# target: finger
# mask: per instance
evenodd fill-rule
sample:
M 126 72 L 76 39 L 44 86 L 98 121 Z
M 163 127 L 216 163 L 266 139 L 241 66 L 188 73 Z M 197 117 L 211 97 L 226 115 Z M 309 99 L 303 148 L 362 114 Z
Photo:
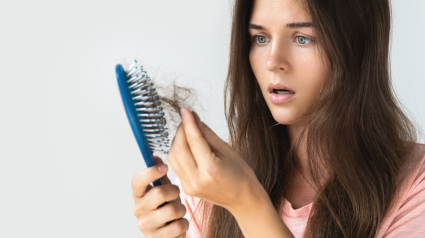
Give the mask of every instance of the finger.
M 159 171 L 158 168 L 161 165 L 154 165 L 156 166 L 148 167 L 148 168 L 141 171 L 140 171 L 134 175 L 131 181 L 131 184 L 133 192 L 133 194 L 132 192 L 133 198 L 138 198 L 143 196 L 147 192 L 148 188 L 152 182 L 164 176 L 168 170 L 168 166 L 166 164 L 165 166 L 165 170 L 163 171 Z
M 199 128 L 200 128 L 200 124 L 201 120 L 197 113 L 194 111 L 193 110 L 194 117 L 195 115 L 195 120 L 198 127 Z
M 168 153 L 168 161 L 171 167 L 176 174 L 178 176 L 184 173 L 179 162 L 175 157 L 175 151 L 174 153 L 175 147 L 174 142 L 177 136 L 180 132 L 182 129 L 182 125 L 180 124 L 177 129 L 174 137 L 170 146 L 170 149 Z
M 161 179 L 161 181 L 163 185 L 168 184 L 172 184 L 167 175 L 166 173 Z M 160 157 L 156 156 L 154 156 L 155 163 L 158 165 L 163 164 L 164 164 L 164 163 Z
M 182 218 L 183 218 L 186 213 L 186 208 L 184 205 L 180 204 L 173 203 L 169 203 L 153 211 L 151 217 L 151 221 L 154 227 L 159 227 L 157 228 L 164 226 L 167 222 Z
M 204 138 L 210 147 L 211 151 L 215 153 L 218 156 L 228 150 L 232 148 L 224 141 L 215 134 L 206 124 L 199 120 L 199 123 L 198 123 L 200 131 L 201 131 L 204 137 Z
M 211 149 L 207 142 L 204 138 L 201 132 L 196 123 L 194 115 L 186 108 L 182 108 L 181 113 L 182 114 L 184 131 L 186 135 L 187 142 L 193 155 L 196 161 L 199 165 L 204 167 L 209 165 L 209 161 L 205 160 L 196 160 L 198 158 L 204 157 L 205 154 L 211 154 Z
M 181 122 L 177 128 L 176 133 L 170 144 L 170 149 L 171 151 L 171 146 L 172 146 L 175 140 L 177 133 L 178 132 L 180 127 L 182 127 L 182 123 Z
M 185 218 L 181 218 L 179 219 L 174 221 L 168 225 L 162 227 L 157 230 L 158 234 L 158 237 L 167 237 L 174 238 L 172 237 L 184 238 L 184 236 L 179 236 L 184 233 L 188 230 L 189 226 L 189 223 L 187 219 Z
M 180 125 L 177 130 L 172 147 L 170 150 L 168 160 L 173 169 L 177 176 L 181 178 L 185 178 L 187 174 L 191 174 L 197 168 L 197 164 L 194 157 L 191 152 L 187 143 L 186 137 L 183 125 Z
M 213 132 L 206 124 L 202 122 L 200 118 L 196 112 L 193 112 L 193 115 L 194 113 L 196 123 L 202 134 L 204 138 L 210 146 L 213 151 L 219 147 L 223 146 L 224 145 L 229 148 L 231 148 L 231 147 L 228 143 L 224 141 Z
M 177 185 L 173 185 L 167 184 L 169 185 L 162 185 L 154 187 L 146 193 L 143 197 L 134 199 L 136 202 L 134 208 L 134 214 L 136 217 L 142 213 L 146 211 L 152 211 L 157 209 L 161 205 L 166 202 L 171 202 L 179 198 L 180 190 Z M 182 204 L 180 203 L 174 203 L 172 204 Z

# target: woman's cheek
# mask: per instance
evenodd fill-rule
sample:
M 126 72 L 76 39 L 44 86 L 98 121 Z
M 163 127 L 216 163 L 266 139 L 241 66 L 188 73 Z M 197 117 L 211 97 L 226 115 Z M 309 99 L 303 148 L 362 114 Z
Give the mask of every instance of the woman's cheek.
M 259 49 L 259 47 L 251 47 L 250 54 L 249 53 L 250 63 L 252 68 L 255 74 L 257 75 L 263 70 L 265 70 L 265 64 L 264 59 L 265 55 L 264 54 L 264 50 Z
M 259 47 L 253 47 L 251 50 L 249 55 L 251 67 L 253 71 L 258 83 L 263 91 L 266 90 L 269 82 L 265 81 L 267 80 L 267 70 L 265 67 L 265 57 L 264 50 L 260 49 L 257 48 Z

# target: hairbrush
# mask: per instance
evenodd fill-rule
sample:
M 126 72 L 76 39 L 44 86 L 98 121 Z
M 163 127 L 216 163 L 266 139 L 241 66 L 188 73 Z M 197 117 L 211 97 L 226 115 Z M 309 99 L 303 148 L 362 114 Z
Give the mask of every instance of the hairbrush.
M 135 137 L 147 167 L 155 166 L 153 154 L 154 150 L 160 152 L 167 154 L 169 149 L 168 128 L 165 127 L 167 123 L 164 115 L 163 108 L 159 106 L 161 102 L 151 79 L 140 65 L 135 60 L 125 72 L 121 64 L 116 65 L 116 75 L 120 92 L 126 113 Z M 153 182 L 153 186 L 163 185 L 159 178 Z

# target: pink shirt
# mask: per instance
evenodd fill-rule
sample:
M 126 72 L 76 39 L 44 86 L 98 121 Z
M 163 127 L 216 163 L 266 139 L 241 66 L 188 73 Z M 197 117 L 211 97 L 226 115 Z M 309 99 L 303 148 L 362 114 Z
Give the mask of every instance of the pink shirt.
M 416 161 L 402 181 L 400 191 L 401 195 L 389 214 L 384 219 L 378 234 L 377 238 L 393 238 L 397 237 L 420 238 L 425 238 L 425 145 L 417 144 L 414 152 L 412 155 L 413 161 Z M 301 238 L 304 233 L 313 202 L 298 209 L 293 209 L 291 204 L 287 200 L 283 200 L 284 205 L 280 213 L 283 221 L 296 238 Z M 185 194 L 181 185 L 180 178 L 176 177 L 176 184 L 180 189 L 180 197 L 182 202 L 186 207 L 187 211 L 184 217 L 189 221 L 189 229 L 186 234 L 186 238 L 200 238 L 200 223 L 202 211 L 197 211 L 195 220 L 193 216 L 195 208 L 201 199 Z

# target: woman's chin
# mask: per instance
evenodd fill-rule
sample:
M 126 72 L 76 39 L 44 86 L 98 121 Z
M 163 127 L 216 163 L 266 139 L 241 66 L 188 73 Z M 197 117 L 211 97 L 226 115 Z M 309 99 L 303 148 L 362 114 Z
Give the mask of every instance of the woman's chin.
M 300 116 L 293 115 L 292 113 L 286 112 L 281 112 L 283 111 L 278 112 L 274 111 L 276 112 L 272 112 L 273 118 L 280 124 L 289 126 L 290 125 L 301 125 L 302 123 Z
M 300 117 L 295 114 L 292 110 L 289 110 L 281 108 L 275 108 L 275 109 L 271 111 L 273 118 L 280 124 L 286 125 L 297 124 L 299 121 Z
M 287 117 L 283 116 L 274 116 L 275 122 L 276 120 L 279 124 L 288 125 L 293 125 L 298 124 L 299 120 L 296 118 Z

